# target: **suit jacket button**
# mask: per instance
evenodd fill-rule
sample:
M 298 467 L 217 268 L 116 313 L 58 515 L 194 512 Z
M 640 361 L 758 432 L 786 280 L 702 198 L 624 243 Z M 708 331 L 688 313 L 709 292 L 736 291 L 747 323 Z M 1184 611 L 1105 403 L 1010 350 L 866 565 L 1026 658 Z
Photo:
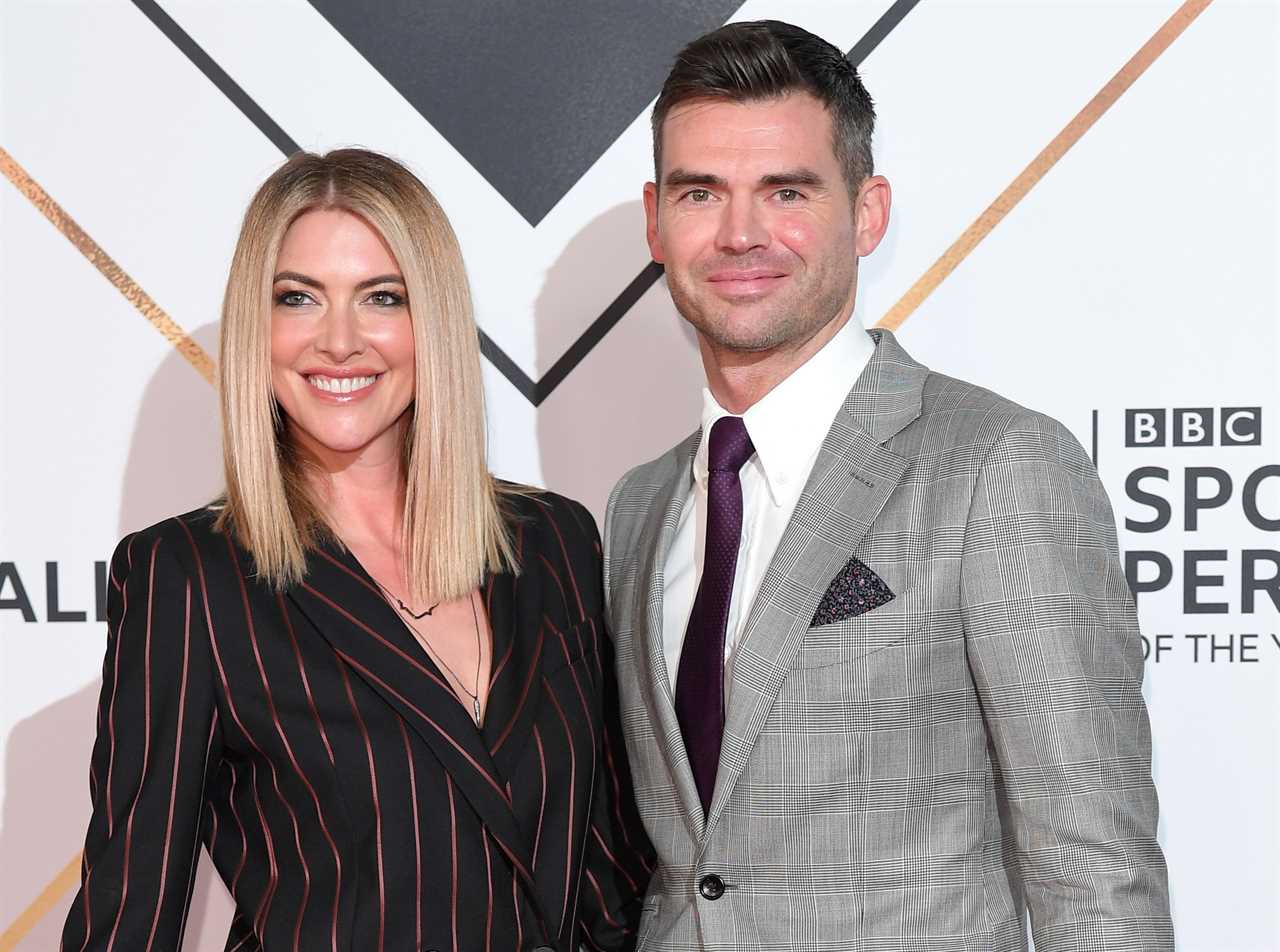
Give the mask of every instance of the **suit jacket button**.
M 712 901 L 717 900 L 723 896 L 725 889 L 725 885 L 722 879 L 718 875 L 710 874 L 705 876 L 699 881 L 698 888 L 700 895 L 705 899 Z

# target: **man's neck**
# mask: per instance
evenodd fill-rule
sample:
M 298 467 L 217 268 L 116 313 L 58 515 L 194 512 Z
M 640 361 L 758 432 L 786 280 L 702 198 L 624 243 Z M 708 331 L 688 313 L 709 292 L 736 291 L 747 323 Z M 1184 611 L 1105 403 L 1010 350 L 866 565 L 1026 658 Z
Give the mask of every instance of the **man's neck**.
M 735 415 L 743 414 L 817 353 L 846 326 L 853 314 L 851 310 L 841 318 L 833 319 L 806 340 L 788 343 L 767 351 L 750 352 L 734 351 L 717 345 L 700 334 L 699 342 L 708 388 L 722 408 Z

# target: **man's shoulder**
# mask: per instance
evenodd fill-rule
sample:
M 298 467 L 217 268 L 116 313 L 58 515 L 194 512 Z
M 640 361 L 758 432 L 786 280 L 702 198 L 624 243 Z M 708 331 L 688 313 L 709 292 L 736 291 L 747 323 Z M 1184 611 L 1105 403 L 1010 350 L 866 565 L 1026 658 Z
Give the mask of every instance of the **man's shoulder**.
M 931 413 L 956 411 L 989 413 L 1004 419 L 1035 412 L 1004 395 L 969 381 L 930 369 L 926 378 L 922 396 L 922 415 Z
M 1026 406 L 1000 393 L 965 380 L 931 370 L 925 381 L 922 396 L 921 417 L 942 415 L 983 421 L 984 429 L 1002 429 L 1012 426 L 1027 424 L 1060 426 L 1058 422 L 1049 415 Z
M 611 550 L 617 552 L 619 543 L 626 546 L 635 541 L 630 535 L 637 531 L 652 515 L 656 506 L 660 505 L 679 483 L 680 473 L 691 473 L 691 462 L 697 448 L 700 431 L 696 430 L 662 455 L 631 468 L 618 480 L 610 494 L 605 519 L 605 535 L 606 557 Z M 620 533 L 627 538 L 619 539 Z
M 646 504 L 658 493 L 664 489 L 681 470 L 687 470 L 696 450 L 700 431 L 696 431 L 659 456 L 630 468 L 616 483 L 610 497 L 610 509 L 626 504 Z
M 1075 435 L 1059 420 L 994 391 L 967 381 L 930 370 L 923 388 L 920 420 L 922 432 L 919 438 L 935 448 L 941 443 L 993 449 L 999 443 L 1022 447 L 1033 455 L 1052 455 L 1077 461 L 1083 451 Z

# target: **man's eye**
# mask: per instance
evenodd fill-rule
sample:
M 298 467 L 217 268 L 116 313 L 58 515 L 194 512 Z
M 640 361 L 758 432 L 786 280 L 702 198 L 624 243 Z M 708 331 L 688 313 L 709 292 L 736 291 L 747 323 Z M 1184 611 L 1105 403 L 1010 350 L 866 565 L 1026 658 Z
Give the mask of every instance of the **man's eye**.
M 394 292 L 385 291 L 376 291 L 369 295 L 368 302 L 376 306 L 383 307 L 396 307 L 401 306 L 404 302 L 404 297 Z
M 276 299 L 276 303 L 287 307 L 299 307 L 311 302 L 311 297 L 304 292 L 293 290 L 286 290 L 277 294 Z
M 706 189 L 699 188 L 694 189 L 687 193 L 688 198 L 695 203 L 704 203 L 710 200 L 712 194 Z
M 801 193 L 795 189 L 791 188 L 785 188 L 778 191 L 777 197 L 784 202 L 794 202 L 799 200 L 803 197 Z

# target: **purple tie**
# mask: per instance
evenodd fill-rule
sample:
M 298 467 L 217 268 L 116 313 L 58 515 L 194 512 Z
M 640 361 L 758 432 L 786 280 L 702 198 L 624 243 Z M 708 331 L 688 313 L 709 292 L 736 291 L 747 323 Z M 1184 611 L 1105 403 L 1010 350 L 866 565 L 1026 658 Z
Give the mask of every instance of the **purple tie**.
M 725 637 L 742 529 L 743 501 L 739 470 L 755 451 L 742 418 L 725 415 L 713 424 L 709 436 L 708 506 L 703 570 L 683 643 L 676 684 L 675 709 L 704 813 L 709 810 L 716 779 L 724 724 L 724 667 Z

